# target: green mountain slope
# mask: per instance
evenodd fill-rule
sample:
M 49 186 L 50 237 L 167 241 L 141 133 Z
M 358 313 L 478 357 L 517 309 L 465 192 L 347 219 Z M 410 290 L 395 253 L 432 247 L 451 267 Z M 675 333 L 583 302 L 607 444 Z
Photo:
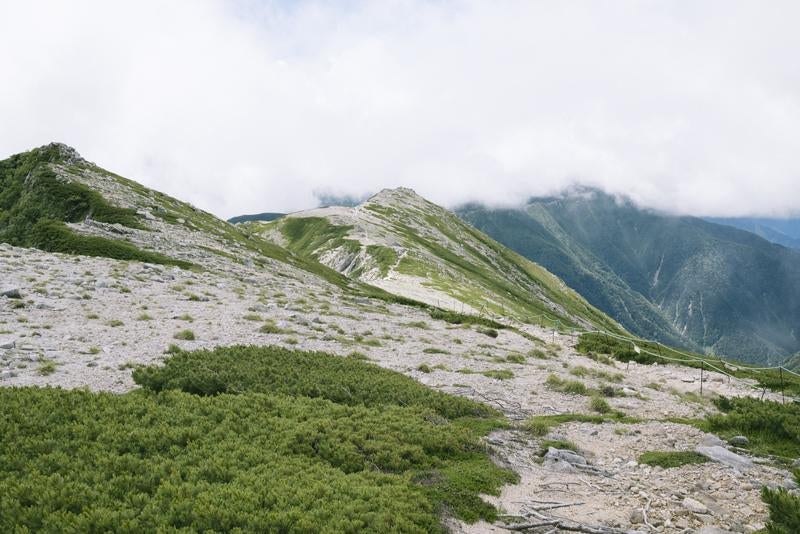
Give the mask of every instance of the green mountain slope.
M 0 161 L 0 240 L 16 246 L 33 247 L 48 251 L 172 265 L 184 268 L 227 268 L 229 263 L 250 264 L 296 277 L 300 271 L 358 294 L 367 294 L 385 299 L 391 297 L 356 283 L 335 271 L 247 232 L 240 226 L 233 225 L 191 205 L 117 175 L 83 159 L 72 147 L 59 143 L 52 143 Z
M 733 356 L 750 361 L 777 362 L 800 349 L 797 335 L 800 318 L 800 253 L 770 243 L 750 233 L 689 217 L 675 217 L 639 209 L 632 204 L 595 191 L 583 191 L 560 198 L 533 199 L 523 210 L 491 209 L 475 205 L 464 206 L 456 211 L 462 218 L 506 245 L 558 275 L 596 306 L 608 313 L 636 334 L 689 348 Z
M 551 325 L 556 319 L 564 324 L 619 330 L 619 326 L 545 269 L 513 252 L 463 222 L 452 213 L 427 201 L 410 190 L 401 188 L 381 192 L 356 207 L 330 207 L 292 214 L 277 221 L 265 224 L 253 223 L 249 228 L 301 255 L 313 258 L 345 275 L 393 293 L 461 312 L 513 317 L 519 320 Z
M 759 218 L 706 218 L 710 222 L 730 226 L 751 232 L 773 243 L 779 244 L 789 248 L 800 249 L 800 219 L 781 219 Z

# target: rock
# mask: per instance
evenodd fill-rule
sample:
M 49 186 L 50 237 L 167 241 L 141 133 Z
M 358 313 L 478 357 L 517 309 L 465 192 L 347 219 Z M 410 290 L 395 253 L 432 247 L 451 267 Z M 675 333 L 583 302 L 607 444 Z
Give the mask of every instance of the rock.
M 635 509 L 630 512 L 629 518 L 629 522 L 632 524 L 642 524 L 644 521 L 643 511 L 640 509 Z
M 698 530 L 696 534 L 736 534 L 731 531 L 727 530 L 714 526 L 705 526 Z
M 6 297 L 10 299 L 21 299 L 22 295 L 19 288 L 8 288 L 0 290 L 0 296 Z
M 7 370 L 0 371 L 0 380 L 3 380 L 12 378 L 16 376 L 15 372 L 9 369 L 5 369 Z
M 0 339 L 0 349 L 4 349 L 9 350 L 15 348 L 16 342 L 15 340 L 11 339 Z
M 547 453 L 545 455 L 545 460 L 557 461 L 559 460 L 564 461 L 572 465 L 586 465 L 587 463 L 586 459 L 573 451 L 564 449 L 557 449 L 549 446 Z
M 625 387 L 622 389 L 622 393 L 626 396 L 635 396 L 639 393 L 634 389 L 629 387 Z
M 750 443 L 748 438 L 741 435 L 732 437 L 729 441 L 729 445 L 736 447 L 748 447 Z
M 682 503 L 683 507 L 693 513 L 698 514 L 708 514 L 708 509 L 705 505 L 698 501 L 690 497 L 685 497 Z
M 546 459 L 543 465 L 548 468 L 554 471 L 562 473 L 576 473 L 577 469 L 571 464 L 563 460 L 557 459 Z
M 794 468 L 800 468 L 800 458 L 797 459 L 793 461 L 792 466 Z
M 721 446 L 716 445 L 714 446 L 699 446 L 694 450 L 698 453 L 716 462 L 724 464 L 739 470 L 745 469 L 752 466 L 752 460 L 743 456 L 739 455 L 728 450 Z
M 141 209 L 137 210 L 137 214 L 143 217 L 147 220 L 156 220 L 156 218 L 149 210 Z
M 709 434 L 703 438 L 702 445 L 711 447 L 716 446 L 725 447 L 726 443 L 721 439 L 713 434 Z

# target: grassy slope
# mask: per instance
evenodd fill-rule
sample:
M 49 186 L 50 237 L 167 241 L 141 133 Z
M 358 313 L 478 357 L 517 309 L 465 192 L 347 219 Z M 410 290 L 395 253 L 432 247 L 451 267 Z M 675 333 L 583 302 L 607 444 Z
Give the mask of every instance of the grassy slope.
M 347 237 L 351 227 L 346 225 L 334 225 L 322 217 L 291 217 L 273 223 L 285 236 L 289 249 L 311 258 L 318 258 L 327 250 L 342 249 L 354 255 L 363 250 L 385 275 L 394 266 L 399 272 L 426 278 L 426 285 L 444 292 L 476 309 L 512 316 L 522 320 L 552 326 L 555 319 L 563 326 L 575 326 L 574 318 L 579 317 L 597 326 L 614 331 L 622 331 L 617 324 L 565 286 L 562 282 L 539 266 L 525 259 L 470 227 L 442 208 L 426 202 L 424 211 L 367 203 L 364 207 L 382 221 L 382 226 L 397 237 L 407 252 L 400 262 L 394 248 L 374 245 L 363 247 L 360 243 Z M 562 310 L 557 311 L 548 303 L 556 303 Z M 429 255 L 438 259 L 437 263 L 431 262 Z M 445 264 L 445 269 L 439 268 L 438 263 Z M 358 277 L 361 270 L 351 274 Z M 440 238 L 431 237 L 431 231 Z
M 127 242 L 98 237 L 78 235 L 66 226 L 64 222 L 77 222 L 90 215 L 95 220 L 139 229 L 143 228 L 134 210 L 115 207 L 110 204 L 98 193 L 81 184 L 59 179 L 49 165 L 63 163 L 63 155 L 58 147 L 50 145 L 0 161 L 0 240 L 19 246 L 37 247 L 49 251 L 176 265 L 186 268 L 191 264 L 153 252 L 142 250 Z

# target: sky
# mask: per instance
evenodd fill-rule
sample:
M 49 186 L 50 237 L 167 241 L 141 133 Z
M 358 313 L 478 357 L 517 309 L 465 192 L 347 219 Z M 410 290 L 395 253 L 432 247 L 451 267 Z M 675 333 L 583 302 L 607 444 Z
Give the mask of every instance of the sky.
M 475 200 L 498 206 L 520 205 L 527 197 L 553 194 L 578 184 L 628 196 L 641 205 L 681 214 L 725 216 L 800 216 L 800 1 L 681 0 L 589 1 L 490 0 L 262 1 L 250 0 L 0 1 L 0 158 L 54 141 L 67 143 L 98 165 L 222 216 L 268 211 L 287 212 L 315 206 L 324 194 L 360 196 L 388 187 L 409 186 L 430 200 L 449 207 Z

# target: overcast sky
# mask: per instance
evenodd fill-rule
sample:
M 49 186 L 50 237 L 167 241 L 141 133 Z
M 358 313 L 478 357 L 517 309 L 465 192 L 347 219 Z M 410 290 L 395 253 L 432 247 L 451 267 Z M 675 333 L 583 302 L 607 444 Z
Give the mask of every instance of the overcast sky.
M 97 164 L 222 216 L 261 211 L 289 211 L 315 206 L 315 193 L 360 195 L 386 187 L 406 186 L 447 207 L 470 200 L 508 205 L 578 183 L 628 195 L 647 206 L 696 215 L 800 214 L 800 1 L 574 1 L 498 0 L 254 1 L 0 1 L 0 158 L 58 139 Z

